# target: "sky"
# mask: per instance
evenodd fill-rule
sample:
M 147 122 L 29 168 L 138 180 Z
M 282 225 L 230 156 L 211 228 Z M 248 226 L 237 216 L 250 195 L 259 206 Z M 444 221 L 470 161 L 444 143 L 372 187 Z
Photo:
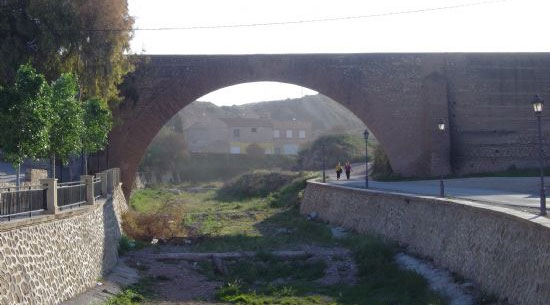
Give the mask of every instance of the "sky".
M 504 0 L 500 1 L 466 0 L 303 0 L 154 0 L 129 0 L 130 13 L 136 20 L 134 27 L 139 29 L 186 28 L 169 30 L 136 30 L 131 44 L 132 52 L 148 54 L 223 54 L 294 53 L 364 53 L 387 52 L 550 52 L 550 26 L 548 22 L 549 0 Z M 265 100 L 297 97 L 316 92 L 280 84 L 261 83 L 256 85 L 248 84 L 217 91 L 200 99 L 228 105 Z M 262 26 L 234 26 L 264 23 L 277 23 L 294 22 L 289 24 Z M 295 22 L 321 19 L 338 19 L 333 21 Z M 454 8 L 441 9 L 452 6 L 463 6 Z

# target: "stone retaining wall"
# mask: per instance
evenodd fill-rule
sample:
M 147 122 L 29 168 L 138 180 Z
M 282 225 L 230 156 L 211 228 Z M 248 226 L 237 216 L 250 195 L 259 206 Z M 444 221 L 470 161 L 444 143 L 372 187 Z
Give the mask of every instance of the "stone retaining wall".
M 448 269 L 478 283 L 483 290 L 496 295 L 512 304 L 523 305 L 550 305 L 550 220 L 511 209 L 474 203 L 467 201 L 415 196 L 369 190 L 362 190 L 328 185 L 310 181 L 307 186 L 301 208 L 301 213 L 306 214 L 316 211 L 321 219 L 364 233 L 378 234 L 395 241 L 406 247 L 411 253 L 430 258 L 438 265 Z
M 121 233 L 121 212 L 128 208 L 120 186 L 118 186 L 112 197 L 98 200 L 95 205 L 53 215 L 45 215 L 30 219 L 0 223 L 0 305 L 44 304 L 58 304 L 82 292 L 91 287 L 116 264 L 118 259 L 117 248 Z

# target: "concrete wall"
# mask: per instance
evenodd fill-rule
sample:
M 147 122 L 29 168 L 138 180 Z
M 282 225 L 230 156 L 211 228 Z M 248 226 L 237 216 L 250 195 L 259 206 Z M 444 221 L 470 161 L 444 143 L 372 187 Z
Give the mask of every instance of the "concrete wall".
M 418 255 L 431 258 L 437 265 L 446 268 L 478 283 L 483 290 L 496 295 L 512 304 L 521 305 L 548 305 L 550 298 L 550 220 L 510 209 L 473 203 L 465 201 L 412 196 L 374 191 L 369 191 L 326 185 L 315 182 L 308 182 L 301 208 L 301 212 L 305 214 L 316 211 L 321 219 L 364 233 L 378 234 L 395 241 L 407 247 L 409 251 Z
M 45 215 L 30 219 L 0 223 L 0 305 L 39 304 L 57 304 L 82 292 L 93 285 L 115 265 L 118 259 L 117 248 L 121 233 L 120 215 L 128 207 L 120 185 L 112 197 L 98 200 L 95 205 L 53 215 Z

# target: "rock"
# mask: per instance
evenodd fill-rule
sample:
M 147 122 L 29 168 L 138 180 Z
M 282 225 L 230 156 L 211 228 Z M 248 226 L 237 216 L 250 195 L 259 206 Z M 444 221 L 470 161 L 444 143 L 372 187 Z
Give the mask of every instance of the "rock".
M 331 231 L 333 238 L 339 239 L 344 238 L 347 236 L 347 231 L 345 228 L 339 227 L 331 227 Z
M 310 213 L 309 213 L 307 217 L 307 220 L 314 220 L 318 217 L 318 213 L 314 211 Z
M 286 228 L 277 228 L 275 231 L 276 234 L 290 234 L 294 231 L 293 230 Z
M 226 275 L 227 274 L 227 270 L 225 265 L 220 257 L 215 256 L 212 258 L 215 268 L 216 272 L 217 272 L 222 275 Z
M 182 191 L 178 189 L 167 189 L 168 192 L 178 195 L 181 195 L 182 193 Z

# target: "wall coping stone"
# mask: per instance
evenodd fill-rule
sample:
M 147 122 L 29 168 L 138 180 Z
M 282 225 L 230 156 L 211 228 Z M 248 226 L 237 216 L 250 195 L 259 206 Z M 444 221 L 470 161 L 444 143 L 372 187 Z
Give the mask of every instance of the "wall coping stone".
M 61 220 L 81 215 L 86 214 L 96 209 L 102 208 L 107 202 L 112 199 L 112 194 L 110 194 L 105 198 L 100 198 L 96 200 L 96 204 L 92 205 L 82 205 L 81 207 L 73 209 L 61 211 L 57 214 L 45 214 L 34 216 L 31 218 L 23 218 L 5 222 L 0 222 L 0 232 L 4 232 L 19 229 L 25 227 L 33 226 L 39 224 Z

